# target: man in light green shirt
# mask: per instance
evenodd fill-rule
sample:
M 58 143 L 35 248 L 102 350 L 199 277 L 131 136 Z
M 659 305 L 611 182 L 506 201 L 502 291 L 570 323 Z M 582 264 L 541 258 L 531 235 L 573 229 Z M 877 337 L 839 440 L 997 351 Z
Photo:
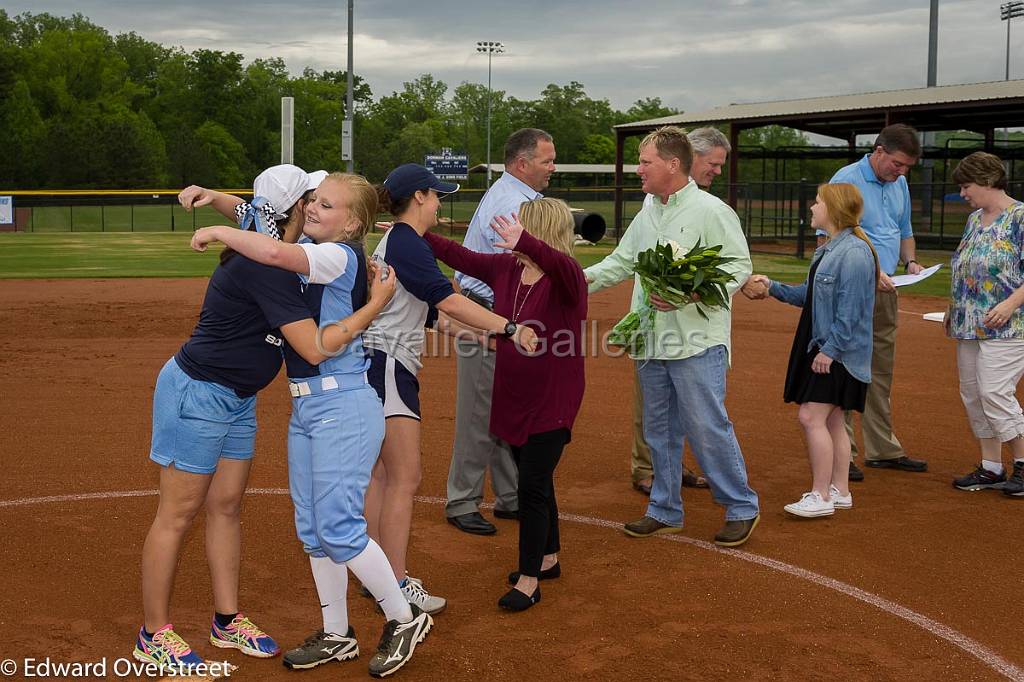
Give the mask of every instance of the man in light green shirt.
M 726 507 L 726 523 L 714 539 L 720 545 L 737 546 L 747 541 L 759 519 L 758 497 L 748 484 L 744 460 L 725 408 L 725 376 L 729 363 L 731 312 L 723 309 L 706 309 L 706 320 L 692 304 L 677 309 L 653 294 L 649 300 L 656 310 L 653 338 L 646 343 L 645 357 L 635 358 L 644 402 L 644 435 L 651 450 L 655 477 L 645 517 L 625 525 L 625 533 L 638 537 L 681 531 L 684 512 L 680 493 L 683 443 L 689 442 L 710 486 L 715 500 Z M 737 258 L 723 267 L 736 278 L 727 288 L 731 296 L 746 280 L 753 271 L 746 242 L 736 213 L 719 199 L 701 190 L 688 178 L 693 155 L 684 130 L 670 126 L 654 131 L 640 144 L 639 173 L 644 191 L 655 196 L 636 216 L 611 255 L 585 271 L 592 293 L 634 276 L 631 310 L 638 311 L 646 295 L 635 276 L 635 256 L 661 242 L 675 241 L 686 251 L 696 244 L 722 245 L 721 256 Z

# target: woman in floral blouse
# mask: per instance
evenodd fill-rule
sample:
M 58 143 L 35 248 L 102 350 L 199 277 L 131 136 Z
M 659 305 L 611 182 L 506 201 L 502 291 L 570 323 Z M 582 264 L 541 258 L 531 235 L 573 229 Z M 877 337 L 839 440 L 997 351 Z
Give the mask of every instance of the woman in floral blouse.
M 1024 204 L 1007 195 L 1007 176 L 1000 158 L 984 152 L 975 152 L 963 159 L 954 170 L 953 179 L 960 185 L 962 197 L 976 210 L 969 216 L 962 240 L 952 259 L 951 301 L 946 318 L 947 335 L 956 340 L 961 394 L 973 432 L 979 440 L 982 460 L 975 470 L 953 481 L 954 486 L 961 490 L 1001 489 L 1008 496 L 1024 497 L 1024 415 L 1015 395 L 1016 387 L 1024 371 Z M 1003 442 L 1008 445 L 1014 461 L 1012 473 L 1008 479 L 1003 466 L 1001 452 Z

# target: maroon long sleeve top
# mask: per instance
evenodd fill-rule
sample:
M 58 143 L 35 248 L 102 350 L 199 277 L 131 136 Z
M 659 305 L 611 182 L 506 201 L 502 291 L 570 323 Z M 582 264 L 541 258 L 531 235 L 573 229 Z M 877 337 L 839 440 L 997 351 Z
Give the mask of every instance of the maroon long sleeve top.
M 497 344 L 490 424 L 491 433 L 514 446 L 522 446 L 530 435 L 564 428 L 571 429 L 581 404 L 585 386 L 583 341 L 587 311 L 587 284 L 581 267 L 575 259 L 556 250 L 525 232 L 521 234 L 515 250 L 531 258 L 545 274 L 533 286 L 520 283 L 524 267 L 511 253 L 483 254 L 472 251 L 450 240 L 428 232 L 425 236 L 437 258 L 453 268 L 488 284 L 494 291 L 494 312 L 520 324 L 528 324 L 538 335 L 537 353 L 530 357 L 510 340 L 499 339 Z

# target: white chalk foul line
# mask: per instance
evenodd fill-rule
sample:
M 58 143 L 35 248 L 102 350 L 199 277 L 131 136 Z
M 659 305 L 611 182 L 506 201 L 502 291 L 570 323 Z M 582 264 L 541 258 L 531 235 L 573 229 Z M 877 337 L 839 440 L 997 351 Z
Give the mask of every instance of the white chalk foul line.
M 657 539 L 686 544 L 705 550 L 744 561 L 802 579 L 853 598 L 912 624 L 953 645 L 1013 682 L 1024 682 L 1024 670 L 1001 656 L 981 643 L 958 631 L 901 605 L 851 585 L 787 563 L 740 550 L 723 548 L 709 542 L 680 535 L 660 535 Z M 7 500 L 0 500 L 0 508 L 67 502 L 157 496 L 157 490 L 115 491 L 63 495 Z M 622 523 L 598 518 L 573 514 L 559 513 L 560 520 L 594 527 L 622 530 Z M 267 495 L 289 495 L 289 490 L 281 488 L 255 488 L 246 490 L 248 494 Z M 416 496 L 416 502 L 442 506 L 448 500 L 437 497 Z

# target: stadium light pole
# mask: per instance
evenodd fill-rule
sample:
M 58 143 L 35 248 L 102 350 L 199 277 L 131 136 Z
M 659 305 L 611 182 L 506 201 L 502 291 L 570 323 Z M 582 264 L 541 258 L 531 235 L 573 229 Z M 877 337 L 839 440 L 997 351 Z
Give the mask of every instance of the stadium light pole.
M 346 116 L 343 122 L 342 139 L 342 160 L 347 161 L 347 172 L 354 173 L 354 151 L 353 147 L 354 129 L 354 91 L 353 56 L 353 40 L 354 30 L 353 26 L 354 0 L 348 0 L 348 13 L 347 78 L 346 107 Z
M 1007 34 L 1006 57 L 1005 80 L 1009 80 L 1010 60 L 1010 26 L 1012 18 L 1017 18 L 1024 17 L 1024 0 L 1013 0 L 1000 5 L 1001 20 L 1007 21 Z
M 488 58 L 488 79 L 487 114 L 486 133 L 487 137 L 486 162 L 487 169 L 486 182 L 488 188 L 490 187 L 492 178 L 491 161 L 491 136 L 492 82 L 492 57 L 495 53 L 500 54 L 504 52 L 504 46 L 501 42 L 487 41 L 477 41 L 476 48 L 478 53 L 486 53 Z

